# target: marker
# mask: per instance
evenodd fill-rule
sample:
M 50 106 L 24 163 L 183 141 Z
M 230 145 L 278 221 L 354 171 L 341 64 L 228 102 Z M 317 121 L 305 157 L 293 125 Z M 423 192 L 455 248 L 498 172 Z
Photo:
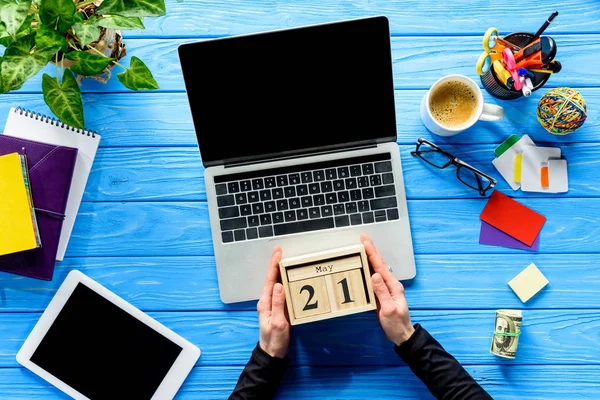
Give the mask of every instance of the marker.
M 522 76 L 530 78 L 534 78 L 535 76 L 533 72 L 531 72 L 524 68 L 519 68 L 518 71 L 519 76 Z

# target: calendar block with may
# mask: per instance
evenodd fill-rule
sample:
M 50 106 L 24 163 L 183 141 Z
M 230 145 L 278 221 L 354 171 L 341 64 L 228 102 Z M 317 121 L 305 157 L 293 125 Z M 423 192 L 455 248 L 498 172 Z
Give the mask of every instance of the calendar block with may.
M 361 244 L 342 248 L 283 259 L 280 263 L 280 270 L 286 297 L 286 301 L 291 325 L 297 325 L 376 309 L 376 304 L 370 278 L 370 274 L 366 252 Z

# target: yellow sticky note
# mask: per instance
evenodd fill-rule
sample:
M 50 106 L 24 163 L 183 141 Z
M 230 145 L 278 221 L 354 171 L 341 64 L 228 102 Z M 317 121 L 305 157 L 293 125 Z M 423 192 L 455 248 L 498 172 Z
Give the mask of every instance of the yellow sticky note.
M 532 297 L 550 282 L 545 277 L 533 262 L 531 264 L 515 277 L 508 284 L 523 303 L 527 302 Z
M 518 154 L 515 156 L 514 173 L 514 181 L 517 183 L 521 183 L 522 160 L 522 154 Z
M 22 156 L 16 153 L 0 156 L 0 255 L 9 254 L 32 249 L 39 247 L 39 238 L 29 192 L 26 183 L 26 178 Z

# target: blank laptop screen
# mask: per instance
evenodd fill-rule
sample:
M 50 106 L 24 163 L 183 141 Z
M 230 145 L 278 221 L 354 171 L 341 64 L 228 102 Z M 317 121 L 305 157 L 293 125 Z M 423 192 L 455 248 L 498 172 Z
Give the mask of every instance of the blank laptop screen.
M 226 161 L 249 161 L 276 155 L 293 154 L 327 148 L 337 148 L 350 144 L 361 144 L 396 140 L 393 80 L 388 20 L 384 17 L 372 18 L 275 32 L 204 41 L 181 46 L 179 52 L 196 132 L 204 165 L 212 165 Z

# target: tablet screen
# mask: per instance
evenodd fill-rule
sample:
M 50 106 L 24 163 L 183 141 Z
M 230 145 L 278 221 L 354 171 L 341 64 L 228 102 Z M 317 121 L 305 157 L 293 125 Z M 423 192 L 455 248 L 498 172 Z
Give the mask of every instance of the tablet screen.
M 150 399 L 160 385 L 182 350 L 180 346 L 165 337 L 83 284 L 79 283 L 31 357 L 31 361 L 90 399 Z

